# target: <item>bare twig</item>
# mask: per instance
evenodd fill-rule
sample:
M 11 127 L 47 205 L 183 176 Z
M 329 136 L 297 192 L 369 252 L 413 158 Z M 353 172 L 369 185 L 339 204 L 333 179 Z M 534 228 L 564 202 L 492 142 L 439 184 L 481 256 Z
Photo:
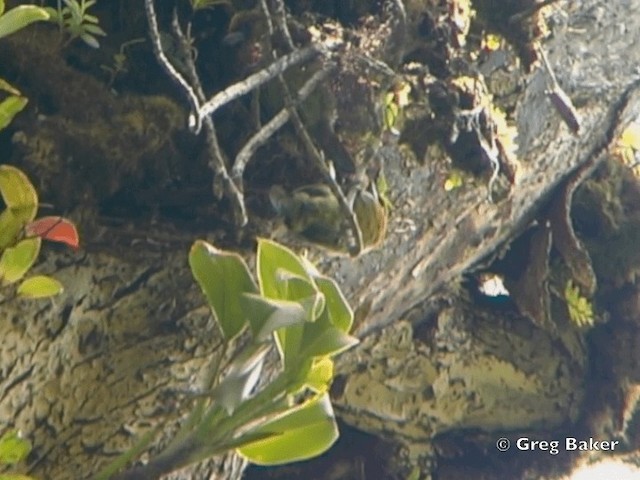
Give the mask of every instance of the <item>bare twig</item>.
M 240 185 L 247 164 L 257 149 L 269 140 L 275 132 L 285 125 L 290 118 L 290 111 L 285 107 L 248 140 L 237 155 L 235 159 L 231 175 L 235 182 Z M 298 92 L 294 103 L 294 107 L 298 105 L 306 99 L 317 87 L 320 83 L 326 79 L 335 68 L 335 64 L 329 63 L 322 69 L 316 72 L 303 86 Z
M 313 45 L 300 50 L 297 50 L 289 55 L 280 58 L 272 63 L 267 67 L 251 75 L 245 79 L 232 85 L 224 90 L 218 93 L 201 106 L 198 112 L 200 119 L 212 114 L 220 108 L 230 102 L 250 92 L 259 86 L 271 80 L 284 72 L 293 66 L 312 59 L 320 54 L 324 54 L 329 49 L 319 45 Z
M 552 87 L 545 92 L 554 107 L 565 123 L 574 135 L 578 134 L 580 130 L 580 122 L 578 114 L 570 98 L 560 86 L 553 70 L 549 62 L 543 47 L 539 44 L 538 50 Z
M 205 140 L 208 153 L 209 165 L 214 174 L 212 187 L 214 195 L 219 198 L 224 194 L 231 201 L 232 205 L 235 223 L 240 226 L 247 225 L 248 219 L 243 194 L 229 175 L 222 150 L 219 144 L 213 119 L 209 117 L 202 118 L 198 116 L 198 121 L 204 128 Z M 186 55 L 185 63 L 187 68 L 187 73 L 190 78 L 193 93 L 200 105 L 206 98 L 192 57 L 189 53 L 189 43 L 181 29 L 175 9 L 172 18 L 172 29 L 180 44 L 180 48 Z
M 166 72 L 181 88 L 187 97 L 191 110 L 190 122 L 189 127 L 194 133 L 198 133 L 201 127 L 201 117 L 196 114 L 200 108 L 200 102 L 197 97 L 196 93 L 190 85 L 170 62 L 163 51 L 153 0 L 145 0 L 145 9 L 147 18 L 149 25 L 150 35 L 154 53 L 160 64 Z
M 295 46 L 286 23 L 286 15 L 284 1 L 282 0 L 272 0 L 272 7 L 274 22 L 279 32 L 283 37 L 290 52 L 295 49 Z

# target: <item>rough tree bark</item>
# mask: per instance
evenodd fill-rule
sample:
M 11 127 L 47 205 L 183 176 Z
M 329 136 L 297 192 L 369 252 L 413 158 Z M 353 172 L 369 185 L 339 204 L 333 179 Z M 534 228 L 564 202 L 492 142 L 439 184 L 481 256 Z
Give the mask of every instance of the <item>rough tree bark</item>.
M 587 0 L 574 7 L 545 46 L 559 79 L 578 107 L 582 129 L 577 137 L 569 131 L 546 98 L 544 73 L 533 72 L 517 106 L 519 159 L 518 174 L 508 196 L 495 203 L 487 203 L 485 183 L 444 193 L 440 173 L 429 165 L 406 167 L 394 151 L 387 172 L 394 203 L 388 237 L 381 249 L 354 259 L 342 257 L 321 261 L 321 268 L 336 277 L 353 306 L 369 313 L 356 329 L 363 343 L 339 359 L 340 384 L 333 395 L 344 420 L 361 428 L 402 442 L 409 447 L 410 458 L 427 468 L 432 437 L 443 432 L 473 428 L 491 431 L 549 429 L 578 418 L 590 383 L 584 379 L 589 356 L 582 334 L 568 327 L 550 333 L 519 317 L 513 320 L 483 312 L 459 294 L 459 276 L 487 263 L 532 224 L 556 192 L 582 170 L 593 170 L 628 122 L 640 115 L 639 50 L 628 47 L 640 43 L 640 6 L 635 2 Z M 0 325 L 0 428 L 19 427 L 34 444 L 31 473 L 40 478 L 71 479 L 86 478 L 162 420 L 170 420 L 164 436 L 153 448 L 157 451 L 188 408 L 188 403 L 171 392 L 196 389 L 207 366 L 217 354 L 218 336 L 185 264 L 189 237 L 178 247 L 157 247 L 139 238 L 116 248 L 94 247 L 77 254 L 50 253 L 39 268 L 55 275 L 65 286 L 64 296 L 51 302 L 3 301 Z M 170 477 L 179 478 L 240 478 L 243 462 L 231 456 Z M 631 356 L 640 337 L 634 329 L 624 349 Z M 12 55 L 0 47 L 0 59 Z

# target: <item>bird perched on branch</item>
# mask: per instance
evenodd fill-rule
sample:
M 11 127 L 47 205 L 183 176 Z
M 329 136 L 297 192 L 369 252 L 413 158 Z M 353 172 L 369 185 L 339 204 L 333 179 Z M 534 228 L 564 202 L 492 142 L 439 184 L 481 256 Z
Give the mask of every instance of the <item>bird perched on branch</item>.
M 346 221 L 345 216 L 336 197 L 328 186 L 324 184 L 313 184 L 301 187 L 290 192 L 278 185 L 272 187 L 269 194 L 270 200 L 277 213 L 283 217 L 286 226 L 292 231 L 310 242 L 315 243 L 337 252 L 346 252 L 348 241 L 346 234 Z M 370 250 L 379 246 L 385 235 L 387 226 L 387 210 L 376 193 L 374 184 L 368 189 L 354 187 L 348 196 L 348 201 L 355 215 L 362 234 L 363 244 L 363 252 Z

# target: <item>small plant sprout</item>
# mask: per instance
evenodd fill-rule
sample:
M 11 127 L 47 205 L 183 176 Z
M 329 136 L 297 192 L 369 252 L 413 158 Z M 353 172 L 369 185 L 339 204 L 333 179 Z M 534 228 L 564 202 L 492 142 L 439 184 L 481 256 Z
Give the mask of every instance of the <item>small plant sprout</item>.
M 106 36 L 106 32 L 98 25 L 99 19 L 95 16 L 87 13 L 87 10 L 96 3 L 96 0 L 58 0 L 57 8 L 46 8 L 50 15 L 50 20 L 58 23 L 61 31 L 65 31 L 69 36 L 65 46 L 75 39 L 80 38 L 84 43 L 93 48 L 99 48 L 99 43 L 96 36 Z M 61 6 L 64 1 L 65 7 Z

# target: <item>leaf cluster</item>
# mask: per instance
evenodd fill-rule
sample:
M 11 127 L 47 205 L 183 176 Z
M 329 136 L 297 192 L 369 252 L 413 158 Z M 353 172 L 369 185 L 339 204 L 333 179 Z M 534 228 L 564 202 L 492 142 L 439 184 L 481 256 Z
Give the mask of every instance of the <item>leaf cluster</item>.
M 580 290 L 570 279 L 565 286 L 564 295 L 571 321 L 578 326 L 592 326 L 594 322 L 594 314 L 592 305 L 587 298 L 581 295 Z
M 50 16 L 50 20 L 57 23 L 62 31 L 63 30 L 69 35 L 69 39 L 67 43 L 79 37 L 84 43 L 93 48 L 99 48 L 99 42 L 95 36 L 106 36 L 106 32 L 98 25 L 99 19 L 95 16 L 88 13 L 87 10 L 97 2 L 95 0 L 63 0 L 65 7 L 59 0 L 57 8 L 48 7 L 45 9 Z
M 215 379 L 211 389 L 201 394 L 189 417 L 168 447 L 145 466 L 135 471 L 136 478 L 155 472 L 167 473 L 212 456 L 234 450 L 252 462 L 263 465 L 274 465 L 309 459 L 326 451 L 338 438 L 338 430 L 328 391 L 333 375 L 333 356 L 356 344 L 358 340 L 348 334 L 353 324 L 353 313 L 336 283 L 330 278 L 320 274 L 310 262 L 277 243 L 262 239 L 257 246 L 257 283 L 244 260 L 237 254 L 221 250 L 204 241 L 194 242 L 189 255 L 189 263 L 193 274 L 202 291 L 221 330 L 226 352 L 237 339 L 250 338 L 223 368 L 218 361 L 208 376 Z M 145 439 L 98 474 L 97 479 L 108 479 L 145 448 L 151 437 Z M 263 362 L 275 342 L 282 367 L 268 378 L 263 378 Z M 131 472 L 125 472 L 122 478 L 127 478 Z

